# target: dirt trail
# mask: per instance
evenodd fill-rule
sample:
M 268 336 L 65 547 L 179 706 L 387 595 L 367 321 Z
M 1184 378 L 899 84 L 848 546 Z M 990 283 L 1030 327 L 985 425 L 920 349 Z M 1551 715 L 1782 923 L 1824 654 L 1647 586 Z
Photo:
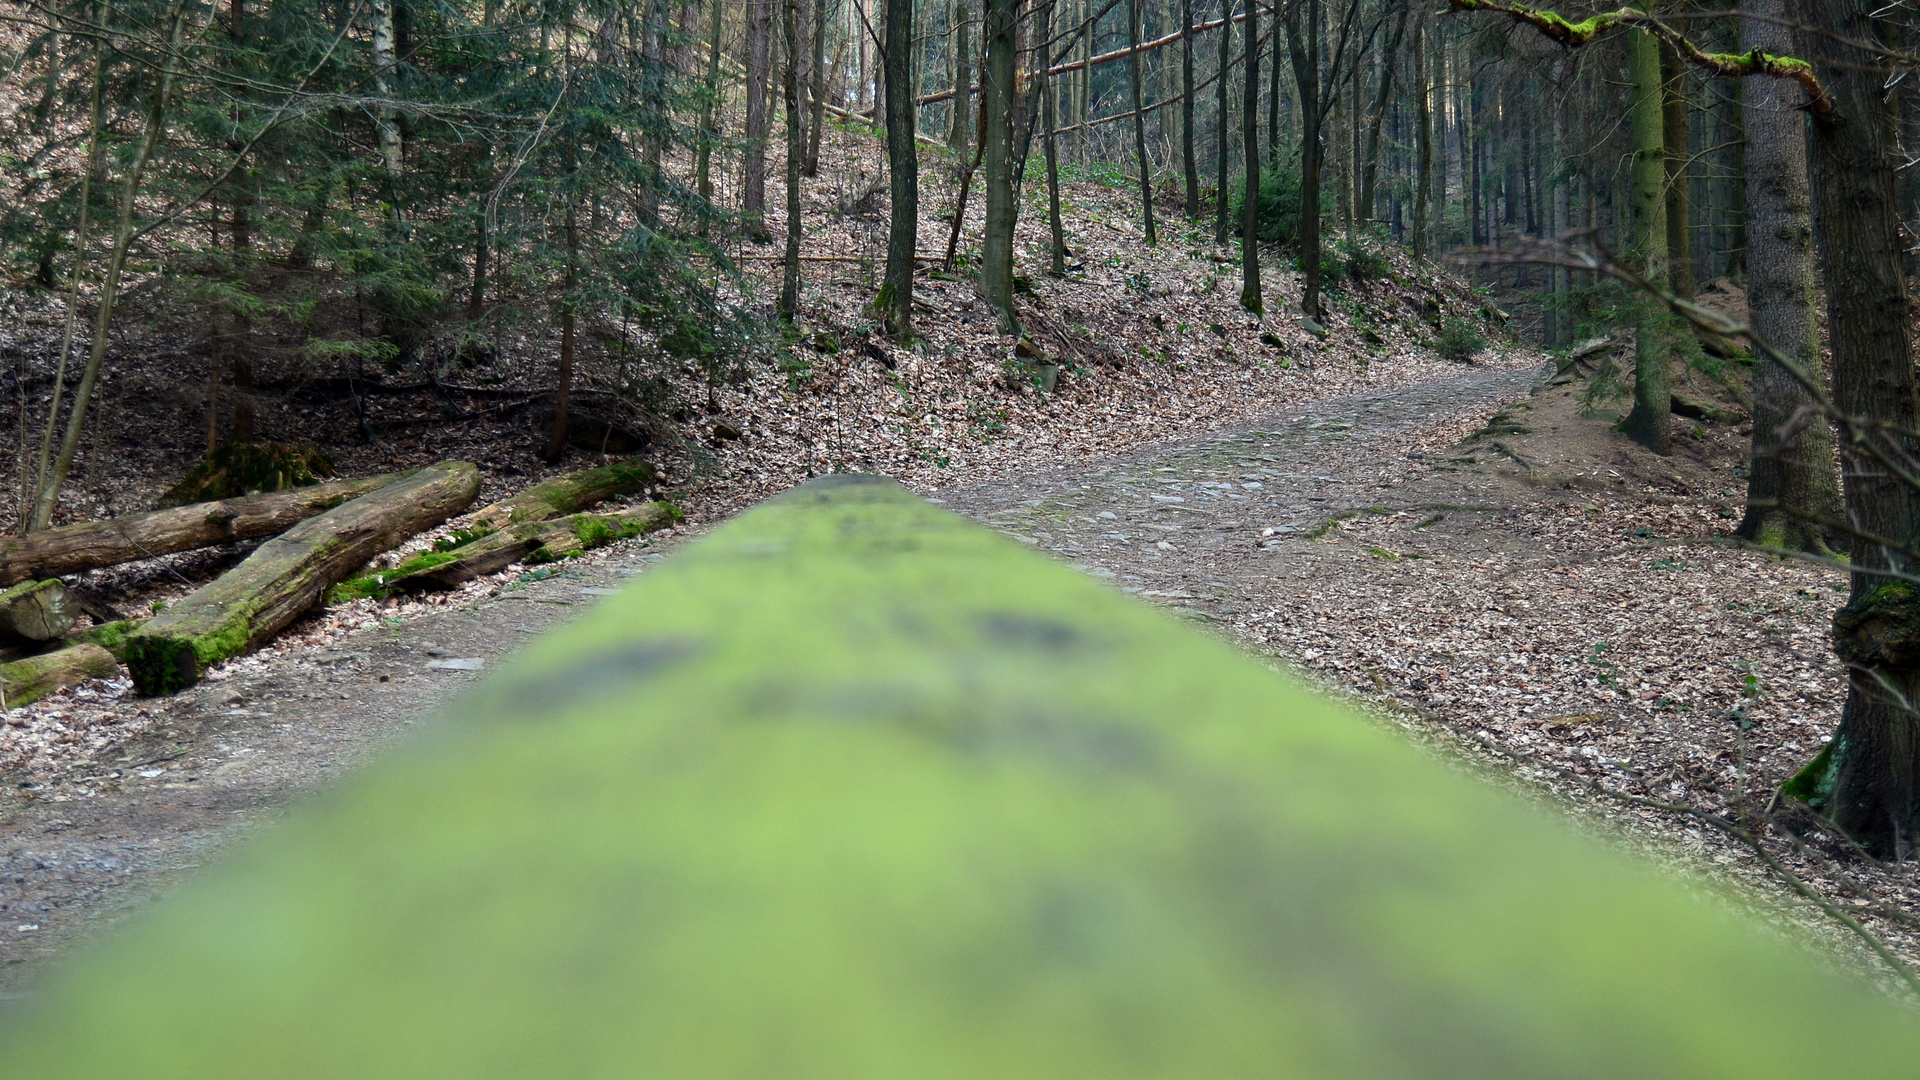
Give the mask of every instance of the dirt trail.
M 934 499 L 1262 650 L 1421 715 L 1425 729 L 1551 766 L 1511 773 L 1567 795 L 1566 778 L 1603 778 L 1668 798 L 1728 799 L 1741 782 L 1717 708 L 1739 677 L 1687 680 L 1737 652 L 1770 679 L 1799 662 L 1804 688 L 1744 702 L 1754 726 L 1745 767 L 1771 780 L 1805 756 L 1831 712 L 1833 676 L 1806 635 L 1831 609 L 1818 568 L 1779 567 L 1748 553 L 1651 545 L 1704 539 L 1728 523 L 1714 512 L 1740 433 L 1698 431 L 1679 455 L 1659 460 L 1621 446 L 1563 390 L 1530 399 L 1539 371 L 1465 369 L 1451 378 L 1313 403 L 1236 430 L 1097 462 L 1062 462 L 1013 477 L 932 492 Z M 480 676 L 460 660 L 492 665 L 540 631 L 643 572 L 691 534 L 601 552 L 548 579 L 513 583 L 469 607 L 353 634 L 323 651 L 204 685 L 175 700 L 141 703 L 155 721 L 149 732 L 70 772 L 10 778 L 0 825 L 0 986 L 17 991 L 52 957 L 405 731 Z M 1762 875 L 1696 831 L 1677 840 L 1758 883 Z M 1662 642 L 1675 610 L 1720 612 L 1720 623 L 1679 628 L 1686 643 Z M 1628 822 L 1671 854 L 1680 831 L 1661 821 Z M 1579 633 L 1606 626 L 1617 652 L 1598 663 Z M 1708 593 L 1719 586 L 1751 603 L 1728 615 Z M 1649 552 L 1680 569 L 1648 574 Z

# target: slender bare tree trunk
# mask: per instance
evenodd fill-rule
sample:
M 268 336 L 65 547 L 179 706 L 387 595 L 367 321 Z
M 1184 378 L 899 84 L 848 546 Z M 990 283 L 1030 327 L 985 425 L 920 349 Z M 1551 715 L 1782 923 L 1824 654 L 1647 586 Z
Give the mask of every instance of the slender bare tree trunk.
M 549 461 L 559 460 L 566 446 L 575 351 L 575 315 L 579 241 L 574 207 L 570 203 L 565 214 L 564 227 L 568 256 L 561 307 L 562 338 L 556 374 L 554 428 L 545 457 Z
M 1666 215 L 1669 286 L 1677 295 L 1690 298 L 1695 294 L 1690 223 L 1689 158 L 1689 115 L 1691 106 L 1687 89 L 1688 73 L 1686 65 L 1671 46 L 1663 43 L 1661 47 L 1663 140 L 1666 166 Z
M 86 412 L 103 364 L 120 283 L 133 233 L 133 219 L 141 183 L 154 147 L 162 131 L 174 83 L 187 20 L 187 0 L 174 0 L 167 15 L 168 33 L 166 49 L 143 129 L 123 178 L 116 213 L 113 241 L 100 289 L 89 356 L 77 388 L 60 447 L 45 481 L 40 484 L 25 532 L 39 531 L 50 523 L 60 490 L 70 472 L 84 428 Z
M 963 153 L 970 143 L 969 119 L 972 96 L 972 82 L 970 32 L 971 14 L 966 0 L 955 0 L 951 8 L 950 56 L 953 96 L 949 102 L 948 148 Z
M 1143 60 L 1139 50 L 1142 37 L 1142 0 L 1128 0 L 1128 34 L 1129 48 L 1133 50 L 1129 58 L 1130 76 L 1129 85 L 1133 111 L 1133 123 L 1136 161 L 1139 172 L 1145 242 L 1150 246 L 1157 243 L 1152 200 L 1152 184 L 1151 169 L 1146 149 L 1145 120 L 1143 94 Z
M 1182 89 L 1181 118 L 1181 146 L 1185 188 L 1185 214 L 1190 223 L 1199 218 L 1199 179 L 1195 148 L 1194 126 L 1195 121 L 1194 64 L 1194 49 L 1192 31 L 1194 12 L 1193 0 L 1181 0 L 1181 67 Z
M 1017 209 L 1013 179 L 1015 87 L 1019 0 L 986 0 L 983 9 L 982 54 L 982 96 L 985 205 L 979 285 L 982 296 L 1001 316 L 1003 332 L 1018 333 L 1018 326 L 1012 307 L 1013 233 Z
M 1628 31 L 1629 75 L 1634 97 L 1632 105 L 1634 228 L 1632 254 L 1650 280 L 1665 285 L 1669 274 L 1663 104 L 1659 41 L 1646 32 Z M 1671 316 L 1650 301 L 1640 301 L 1636 347 L 1634 405 L 1626 423 L 1631 437 L 1661 455 L 1670 451 L 1670 406 Z
M 1244 89 L 1243 96 L 1242 135 L 1245 175 L 1242 223 L 1242 288 L 1239 300 L 1243 308 L 1257 315 L 1265 315 L 1259 268 L 1259 239 L 1260 161 L 1258 132 L 1259 78 L 1258 3 L 1249 3 L 1243 34 Z M 1229 24 L 1222 32 L 1232 32 Z
M 808 142 L 803 172 L 810 177 L 818 174 L 821 138 L 825 119 L 827 60 L 825 51 L 826 29 L 830 13 L 827 0 L 812 0 L 813 19 L 811 36 L 812 52 L 810 60 L 810 114 L 808 128 Z
M 1414 41 L 1416 106 L 1415 113 L 1417 159 L 1413 211 L 1412 252 L 1416 259 L 1424 259 L 1429 253 L 1429 196 L 1433 182 L 1433 161 L 1431 99 L 1432 89 L 1428 78 L 1426 28 L 1424 18 L 1416 28 Z
M 1382 124 L 1391 98 L 1398 55 L 1413 4 L 1409 3 L 1402 8 L 1384 51 L 1379 56 L 1380 74 L 1375 96 L 1367 118 L 1368 126 L 1362 163 L 1361 186 L 1356 215 L 1363 221 L 1371 221 L 1374 211 Z
M 1223 23 L 1218 54 L 1219 60 L 1216 91 L 1217 117 L 1215 128 L 1216 151 L 1215 220 L 1216 242 L 1225 244 L 1230 233 L 1229 188 L 1229 92 L 1230 82 L 1228 75 L 1231 62 L 1233 0 L 1221 0 Z
M 803 229 L 800 184 L 804 150 L 803 111 L 800 99 L 800 81 L 802 58 L 797 31 L 797 9 L 799 0 L 782 0 L 782 31 L 785 54 L 783 69 L 783 102 L 785 110 L 786 154 L 786 235 L 782 289 L 777 308 L 779 319 L 791 323 L 797 315 L 800 285 L 800 254 Z

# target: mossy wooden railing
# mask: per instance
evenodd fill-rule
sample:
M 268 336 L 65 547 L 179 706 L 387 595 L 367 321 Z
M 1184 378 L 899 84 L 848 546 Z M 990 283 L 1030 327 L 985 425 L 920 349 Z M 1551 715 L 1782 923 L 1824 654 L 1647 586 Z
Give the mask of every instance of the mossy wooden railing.
M 1684 886 L 1445 764 L 1176 621 L 879 481 L 836 477 L 803 486 L 722 527 L 568 627 L 543 638 L 411 743 L 304 807 L 97 946 L 15 1010 L 0 1033 L 0 1077 L 686 1077 L 958 1078 L 1685 1077 L 1911 1076 L 1920 1060 L 1920 1020 L 1700 888 Z

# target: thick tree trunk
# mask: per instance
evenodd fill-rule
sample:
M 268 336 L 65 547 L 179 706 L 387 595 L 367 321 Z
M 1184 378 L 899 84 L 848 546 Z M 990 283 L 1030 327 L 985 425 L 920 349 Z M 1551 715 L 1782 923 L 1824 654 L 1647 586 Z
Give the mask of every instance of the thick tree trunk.
M 1129 90 L 1132 100 L 1135 155 L 1139 177 L 1145 242 L 1152 247 L 1157 241 L 1153 209 L 1151 168 L 1146 149 L 1144 102 L 1143 97 L 1143 61 L 1139 49 L 1143 35 L 1142 26 L 1142 0 L 1128 0 L 1128 37 L 1131 53 L 1129 67 Z
M 55 691 L 77 685 L 93 678 L 109 678 L 119 674 L 119 666 L 110 652 L 97 644 L 80 644 L 0 665 L 0 711 L 31 703 Z
M 1781 80 L 1759 79 L 1743 89 L 1751 108 L 1745 109 L 1745 200 L 1750 219 L 1751 267 L 1746 289 L 1751 325 L 1774 346 L 1819 378 L 1822 368 L 1816 310 L 1811 210 L 1802 90 Z M 1752 382 L 1752 456 L 1746 513 L 1738 535 L 1768 547 L 1823 553 L 1842 539 L 1820 523 L 1843 520 L 1831 429 L 1825 418 L 1799 419 L 1813 405 L 1807 390 L 1780 365 L 1762 355 L 1754 367 Z M 1787 54 L 1791 46 L 1785 0 L 1746 0 L 1742 5 L 1742 49 Z
M 768 94 L 771 41 L 771 6 L 781 0 L 747 0 L 747 54 L 742 211 L 749 238 L 758 243 L 770 242 L 772 236 L 765 224 L 765 150 L 770 127 Z
M 634 508 L 605 514 L 579 513 L 556 519 L 516 523 L 445 552 L 429 552 L 391 570 L 368 575 L 342 584 L 338 590 L 352 596 L 361 596 L 450 589 L 518 562 L 552 562 L 622 539 L 637 537 L 670 525 L 682 516 L 676 508 L 666 502 L 650 502 Z
M 1260 162 L 1258 132 L 1259 56 L 1260 50 L 1257 27 L 1259 6 L 1251 3 L 1243 27 L 1243 60 L 1244 66 L 1242 136 L 1245 176 L 1242 222 L 1242 288 L 1239 299 L 1242 308 L 1259 316 L 1264 316 L 1264 302 L 1259 270 L 1259 240 Z
M 911 308 L 918 222 L 918 164 L 915 140 L 915 108 L 910 95 L 911 70 L 909 48 L 910 29 L 896 33 L 895 28 L 912 26 L 912 0 L 887 0 L 889 36 L 883 59 L 883 78 L 889 85 L 886 129 L 889 165 L 891 212 L 887 258 L 883 286 L 874 305 L 890 337 L 904 341 L 912 336 Z
M 17 538 L 0 538 L 0 587 L 25 580 L 75 573 L 167 553 L 276 534 L 309 517 L 404 478 L 398 473 L 362 479 L 333 482 L 276 493 L 202 503 L 45 530 Z
M 77 613 L 69 602 L 64 585 L 57 578 L 23 583 L 0 591 L 0 642 L 44 642 L 59 638 L 72 629 L 77 620 Z
M 639 492 L 652 482 L 655 473 L 650 465 L 636 458 L 610 465 L 570 473 L 547 480 L 515 496 L 487 506 L 469 516 L 474 525 L 497 529 L 512 524 L 551 519 L 580 511 L 612 497 Z
M 170 694 L 195 684 L 210 666 L 259 646 L 311 607 L 334 584 L 378 554 L 462 511 L 479 491 L 478 468 L 465 462 L 444 462 L 304 521 L 263 545 L 238 566 L 147 621 L 128 638 L 127 663 L 138 690 L 144 695 Z
M 1018 325 L 1012 308 L 1013 234 L 1017 209 L 1013 181 L 1013 112 L 1017 95 L 1015 86 L 1018 0 L 986 0 L 983 10 L 982 57 L 982 94 L 985 215 L 979 285 L 981 295 L 1000 315 L 1003 332 L 1018 333 Z
M 1647 32 L 1628 31 L 1629 79 L 1632 87 L 1631 122 L 1633 145 L 1633 240 L 1630 253 L 1650 281 L 1664 285 L 1668 279 L 1666 172 L 1663 101 L 1659 41 Z M 1626 423 L 1630 436 L 1656 453 L 1665 454 L 1670 450 L 1670 410 L 1671 316 L 1650 300 L 1639 300 L 1636 342 L 1634 405 Z
M 1849 669 L 1849 698 L 1831 747 L 1827 810 L 1838 827 L 1876 853 L 1906 858 L 1920 829 L 1920 681 L 1920 607 L 1913 585 L 1884 571 L 1913 575 L 1920 564 L 1910 553 L 1920 546 L 1920 491 L 1886 462 L 1909 474 L 1920 452 L 1911 433 L 1920 430 L 1920 409 L 1909 330 L 1910 302 L 1901 246 L 1896 177 L 1900 162 L 1893 99 L 1885 95 L 1885 69 L 1867 46 L 1890 47 L 1891 20 L 1874 18 L 1866 0 L 1814 0 L 1795 10 L 1813 26 L 1801 39 L 1814 51 L 1818 76 L 1833 101 L 1834 115 L 1814 120 L 1814 213 L 1826 294 L 1836 407 L 1853 422 L 1866 425 L 1877 455 L 1850 439 L 1841 444 L 1847 516 L 1857 534 L 1851 546 L 1852 598 L 1835 619 L 1836 652 Z
M 800 257 L 803 228 L 800 185 L 804 147 L 803 117 L 799 93 L 801 70 L 800 45 L 797 32 L 798 0 L 782 0 L 782 30 L 785 58 L 783 69 L 783 102 L 785 113 L 786 157 L 785 169 L 786 211 L 785 245 L 781 291 L 776 313 L 782 321 L 790 323 L 796 318 L 800 287 Z

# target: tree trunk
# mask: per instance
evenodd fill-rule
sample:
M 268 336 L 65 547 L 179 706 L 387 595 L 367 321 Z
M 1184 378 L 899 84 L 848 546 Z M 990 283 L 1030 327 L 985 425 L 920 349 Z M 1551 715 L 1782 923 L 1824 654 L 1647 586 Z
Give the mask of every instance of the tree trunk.
M 1413 4 L 1409 3 L 1402 8 L 1384 52 L 1380 54 L 1380 77 L 1368 119 L 1368 127 L 1362 169 L 1361 190 L 1358 202 L 1358 216 L 1363 221 L 1371 219 L 1374 211 L 1381 130 L 1388 103 L 1391 97 L 1398 55 Z
M 1631 122 L 1633 145 L 1634 222 L 1631 255 L 1651 282 L 1666 284 L 1669 272 L 1663 101 L 1659 41 L 1647 32 L 1628 31 L 1629 77 L 1632 89 Z M 1650 300 L 1639 300 L 1636 341 L 1634 405 L 1627 422 L 1629 436 L 1660 455 L 1670 450 L 1670 410 L 1671 316 Z
M 21 583 L 0 591 L 0 643 L 15 642 L 44 642 L 60 638 L 73 628 L 77 620 L 77 614 L 69 603 L 64 584 L 55 578 Z
M 1044 151 L 1047 176 L 1048 218 L 1050 245 L 1050 274 L 1061 278 L 1066 272 L 1066 259 L 1067 253 L 1061 209 L 1056 130 L 1058 93 L 1049 90 L 1044 99 Z
M 1143 97 L 1143 61 L 1139 49 L 1142 39 L 1142 0 L 1128 0 L 1128 32 L 1129 48 L 1133 50 L 1130 57 L 1129 89 L 1132 101 L 1135 154 L 1139 175 L 1145 244 L 1151 246 L 1157 243 L 1153 210 L 1151 169 L 1146 149 L 1144 102 Z
M 1320 0 L 1307 0 L 1288 9 L 1287 34 L 1302 117 L 1300 207 L 1298 234 L 1298 260 L 1303 277 L 1302 312 L 1309 317 L 1318 318 L 1322 314 L 1320 304 L 1321 275 L 1320 180 L 1322 150 L 1319 57 Z
M 758 243 L 770 242 L 772 236 L 765 224 L 765 154 L 770 125 L 768 96 L 771 26 L 771 5 L 781 0 L 746 0 L 748 16 L 744 166 L 742 211 L 749 238 Z
M 1258 132 L 1259 73 L 1258 4 L 1250 2 L 1243 30 L 1243 62 L 1245 67 L 1243 89 L 1242 140 L 1245 175 L 1242 222 L 1242 288 L 1239 299 L 1242 308 L 1259 316 L 1264 316 L 1264 303 L 1259 270 L 1259 242 L 1260 162 Z
M 1014 103 L 1017 97 L 1015 84 L 1017 41 L 1016 37 L 1018 0 L 986 0 L 983 10 L 982 55 L 982 94 L 985 215 L 979 285 L 982 297 L 1000 314 L 1002 332 L 1019 332 L 1012 305 L 1013 233 L 1017 209 L 1012 177 Z
M 720 0 L 709 0 L 708 62 L 696 149 L 695 184 L 696 192 L 703 205 L 699 230 L 701 235 L 706 235 L 706 214 L 711 211 L 712 190 L 711 173 L 711 152 L 718 133 L 716 123 L 720 92 L 720 72 L 723 13 Z
M 783 69 L 783 103 L 785 111 L 786 153 L 785 175 L 786 185 L 786 238 L 781 292 L 777 307 L 777 317 L 790 324 L 796 319 L 800 287 L 800 254 L 803 229 L 800 186 L 804 149 L 803 117 L 799 94 L 801 58 L 797 27 L 797 8 L 799 0 L 782 0 L 782 30 L 785 58 Z
M 947 141 L 949 148 L 958 153 L 964 153 L 970 143 L 969 121 L 972 101 L 972 76 L 970 32 L 971 14 L 966 0 L 955 0 L 951 10 L 954 23 L 949 32 L 954 35 L 950 50 L 950 61 L 953 97 L 950 102 Z
M 637 458 L 624 462 L 570 473 L 550 479 L 508 499 L 488 505 L 469 516 L 475 526 L 497 529 L 512 524 L 544 520 L 578 512 L 609 498 L 643 491 L 654 479 L 653 467 Z
M 911 307 L 918 224 L 918 167 L 915 139 L 915 109 L 910 93 L 911 69 L 907 47 L 910 31 L 896 35 L 894 27 L 912 27 L 912 0 L 885 0 L 889 7 L 889 39 L 883 59 L 883 79 L 889 84 L 886 132 L 889 164 L 891 211 L 887 258 L 883 286 L 874 305 L 890 337 L 903 341 L 912 336 Z
M 816 176 L 818 172 L 821 137 L 825 118 L 827 61 L 825 50 L 826 24 L 829 13 L 827 0 L 812 0 L 812 25 L 810 33 L 811 53 L 809 69 L 810 79 L 809 97 L 811 109 L 808 126 L 808 143 L 803 172 L 808 177 Z
M 545 456 L 548 461 L 557 461 L 565 450 L 569 415 L 575 343 L 575 320 L 578 235 L 574 209 L 570 204 L 565 213 L 565 228 L 568 256 L 561 307 L 562 336 L 556 374 L 555 391 L 556 407 L 553 432 Z
M 51 652 L 0 665 L 0 711 L 28 704 L 58 690 L 77 685 L 93 678 L 110 678 L 119 674 L 119 666 L 110 652 L 98 645 L 79 644 Z
M 1865 0 L 1816 0 L 1794 10 L 1813 25 L 1801 38 L 1814 50 L 1818 75 L 1834 105 L 1834 115 L 1814 118 L 1814 229 L 1827 298 L 1835 405 L 1852 422 L 1872 426 L 1872 444 L 1904 470 L 1920 457 L 1913 433 L 1920 427 L 1909 326 L 1909 295 L 1901 247 L 1896 178 L 1901 159 L 1895 129 L 1896 99 L 1885 94 L 1885 66 L 1867 47 L 1892 47 L 1890 20 L 1875 18 Z M 1853 528 L 1851 602 L 1835 617 L 1836 652 L 1849 669 L 1849 695 L 1837 733 L 1830 744 L 1828 811 L 1836 826 L 1877 854 L 1908 857 L 1920 822 L 1920 727 L 1913 702 L 1920 701 L 1920 610 L 1911 584 L 1884 571 L 1910 575 L 1920 568 L 1911 553 L 1920 543 L 1920 491 L 1851 439 L 1841 446 L 1847 516 Z M 1754 258 L 1749 275 L 1762 269 Z
M 147 621 L 129 637 L 127 663 L 138 690 L 145 695 L 170 694 L 195 684 L 210 666 L 259 646 L 311 607 L 329 587 L 380 553 L 460 512 L 479 493 L 479 475 L 475 466 L 461 462 L 443 462 L 303 522 L 263 545 L 238 566 Z
M 1666 216 L 1669 288 L 1681 297 L 1691 298 L 1695 293 L 1690 223 L 1689 174 L 1689 121 L 1690 103 L 1687 87 L 1688 68 L 1671 45 L 1661 43 L 1663 141 L 1666 165 Z
M 1222 0 L 1222 19 L 1216 98 L 1217 102 L 1216 143 L 1216 183 L 1215 187 L 1216 213 L 1215 231 L 1217 243 L 1225 244 L 1230 234 L 1229 185 L 1229 93 L 1230 81 L 1228 77 L 1232 58 L 1233 27 L 1231 23 L 1233 0 Z
M 669 502 L 651 502 L 632 508 L 604 514 L 579 513 L 551 520 L 521 521 L 443 552 L 428 552 L 394 568 L 344 582 L 335 592 L 355 597 L 450 589 L 518 562 L 553 562 L 618 540 L 636 537 L 671 525 L 682 516 Z
M 1752 258 L 1746 293 L 1754 329 L 1816 377 L 1822 372 L 1816 309 L 1811 210 L 1802 90 L 1781 80 L 1759 79 L 1743 90 L 1754 107 L 1745 111 L 1745 200 L 1753 225 L 1750 236 Z M 1825 418 L 1800 423 L 1801 410 L 1813 407 L 1809 393 L 1779 364 L 1761 355 L 1752 376 L 1752 455 L 1746 514 L 1737 534 L 1767 547 L 1826 554 L 1841 538 L 1819 522 L 1843 521 L 1831 430 Z M 1742 5 L 1742 49 L 1785 54 L 1791 47 L 1785 0 L 1746 0 Z
M 1429 196 L 1433 181 L 1433 162 L 1431 100 L 1432 89 L 1428 77 L 1425 19 L 1416 27 L 1414 47 L 1416 94 L 1416 149 L 1417 159 L 1413 211 L 1412 254 L 1417 259 L 1426 259 L 1429 249 Z
M 0 539 L 0 587 L 25 580 L 80 572 L 168 553 L 276 534 L 309 517 L 402 479 L 402 473 L 309 486 L 289 491 L 196 504 L 44 530 L 23 537 Z
M 1194 69 L 1194 47 L 1191 29 L 1194 15 L 1193 0 L 1181 0 L 1181 66 L 1182 88 L 1181 123 L 1181 146 L 1183 173 L 1185 184 L 1185 215 L 1190 223 L 1199 219 L 1199 178 L 1194 135 L 1195 113 Z
M 169 15 L 168 46 L 142 132 L 123 179 L 116 213 L 114 237 L 98 295 L 91 346 L 58 453 L 38 490 L 24 533 L 37 531 L 49 525 L 61 488 L 69 474 L 83 430 L 87 408 L 104 361 L 121 278 L 133 235 L 133 215 L 145 170 L 164 125 L 183 42 L 187 11 L 185 0 L 174 0 Z

